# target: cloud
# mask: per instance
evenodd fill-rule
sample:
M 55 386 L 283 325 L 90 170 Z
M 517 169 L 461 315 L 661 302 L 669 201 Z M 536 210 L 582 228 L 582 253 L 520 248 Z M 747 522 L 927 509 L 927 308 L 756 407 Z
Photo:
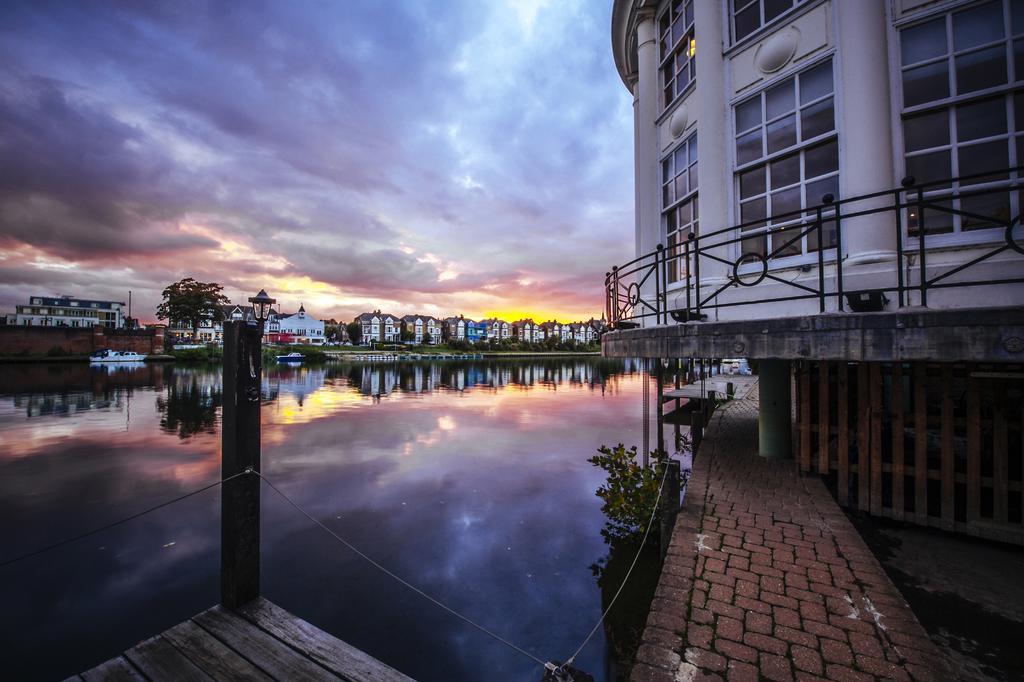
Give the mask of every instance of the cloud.
M 344 318 L 372 304 L 477 315 L 510 308 L 576 317 L 599 313 L 603 272 L 629 254 L 632 235 L 631 101 L 615 75 L 607 42 L 608 8 L 592 2 L 474 3 L 223 4 L 196 2 L 91 7 L 14 1 L 0 8 L 0 57 L 8 67 L 0 76 L 0 305 L 10 307 L 28 295 L 72 286 L 82 297 L 132 282 L 144 320 L 167 283 L 184 276 L 219 280 L 234 297 L 274 282 L 286 307 L 315 300 L 315 314 Z M 66 270 L 48 280 L 39 262 L 64 264 Z M 123 275 L 103 285 L 113 271 Z

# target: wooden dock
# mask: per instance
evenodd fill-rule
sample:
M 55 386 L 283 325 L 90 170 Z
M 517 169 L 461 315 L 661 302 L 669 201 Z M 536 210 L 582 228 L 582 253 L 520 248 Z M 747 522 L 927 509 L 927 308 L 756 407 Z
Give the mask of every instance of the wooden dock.
M 411 678 L 284 610 L 266 599 L 259 597 L 235 610 L 215 606 L 133 647 L 119 656 L 69 679 L 74 680 L 176 681 L 207 680 L 337 680 L 375 682 L 409 682 Z

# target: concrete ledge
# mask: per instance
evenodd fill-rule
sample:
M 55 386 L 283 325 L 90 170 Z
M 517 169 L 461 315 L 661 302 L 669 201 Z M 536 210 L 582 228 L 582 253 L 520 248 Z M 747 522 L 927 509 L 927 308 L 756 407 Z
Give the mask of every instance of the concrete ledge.
M 1009 363 L 1024 362 L 1024 307 L 935 310 L 923 308 L 905 308 L 899 311 L 875 313 L 828 313 L 812 316 L 724 322 L 695 322 L 607 332 L 602 339 L 602 356 L 614 358 L 642 357 L 647 358 L 690 357 L 721 358 L 731 357 L 889 362 L 894 361 L 960 361 Z

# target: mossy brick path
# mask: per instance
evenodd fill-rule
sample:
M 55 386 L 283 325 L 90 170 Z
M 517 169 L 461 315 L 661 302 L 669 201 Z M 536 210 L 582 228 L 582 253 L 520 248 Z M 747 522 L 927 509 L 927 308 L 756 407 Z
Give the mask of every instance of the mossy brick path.
M 819 479 L 800 476 L 793 461 L 765 460 L 757 455 L 757 388 L 715 412 L 696 460 L 683 511 L 679 515 L 631 679 L 635 682 L 698 680 L 946 680 L 956 678 L 884 571 Z

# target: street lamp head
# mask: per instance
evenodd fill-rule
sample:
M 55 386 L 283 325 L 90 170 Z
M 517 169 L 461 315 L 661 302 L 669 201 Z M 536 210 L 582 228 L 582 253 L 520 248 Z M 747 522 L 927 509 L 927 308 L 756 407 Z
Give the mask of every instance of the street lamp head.
M 248 299 L 252 306 L 254 316 L 261 325 L 265 323 L 269 317 L 272 307 L 276 300 L 268 296 L 265 290 L 261 289 L 257 295 Z

